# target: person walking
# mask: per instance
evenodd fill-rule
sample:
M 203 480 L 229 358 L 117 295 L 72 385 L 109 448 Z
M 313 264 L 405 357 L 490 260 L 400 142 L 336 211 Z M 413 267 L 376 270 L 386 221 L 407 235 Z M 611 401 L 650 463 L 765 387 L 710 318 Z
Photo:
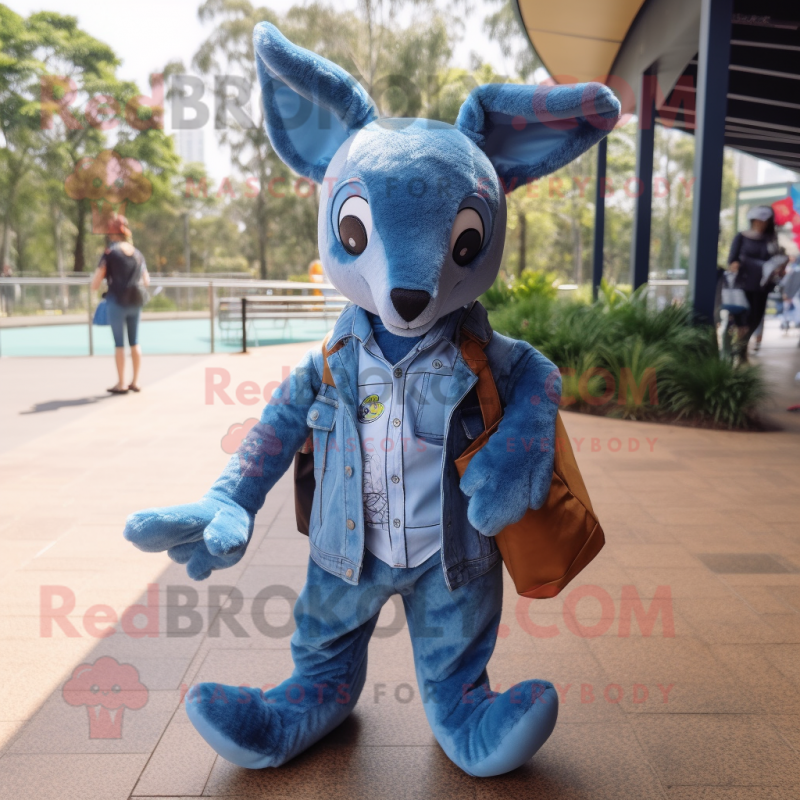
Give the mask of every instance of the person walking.
M 118 217 L 109 224 L 107 235 L 107 245 L 92 279 L 91 288 L 96 292 L 105 278 L 108 288 L 106 295 L 108 321 L 112 330 L 115 346 L 115 361 L 118 377 L 117 383 L 107 391 L 113 394 L 124 394 L 129 391 L 140 392 L 139 375 L 141 363 L 141 351 L 138 342 L 138 327 L 145 298 L 139 284 L 148 286 L 150 281 L 144 257 L 133 245 L 131 232 L 124 218 Z M 125 361 L 124 333 L 126 329 L 133 368 L 133 380 L 127 386 L 124 379 Z
M 735 235 L 731 247 L 728 260 L 728 269 L 736 275 L 736 287 L 744 290 L 749 304 L 749 309 L 736 316 L 732 323 L 737 327 L 736 345 L 735 350 L 741 361 L 747 361 L 747 347 L 750 339 L 764 319 L 768 298 L 780 277 L 778 269 L 764 281 L 764 265 L 780 252 L 777 238 L 773 209 L 768 206 L 754 206 L 748 213 L 750 228 Z

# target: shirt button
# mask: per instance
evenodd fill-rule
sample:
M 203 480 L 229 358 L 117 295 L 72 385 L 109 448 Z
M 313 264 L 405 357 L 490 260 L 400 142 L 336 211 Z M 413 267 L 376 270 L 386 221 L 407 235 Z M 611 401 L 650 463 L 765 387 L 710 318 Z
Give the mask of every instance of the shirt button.
M 397 518 L 393 520 L 394 527 L 399 528 L 401 524 L 401 520 Z
M 352 519 L 348 519 L 346 524 L 348 529 L 352 531 L 355 527 L 355 523 Z
M 392 424 L 395 426 L 393 427 L 398 427 L 401 425 L 401 421 L 399 418 L 395 418 Z
M 312 410 L 309 415 L 310 419 L 315 421 L 316 420 L 317 420 L 319 416 L 319 412 L 316 410 Z
M 392 475 L 391 479 L 394 484 L 398 484 L 400 481 L 400 480 L 399 476 L 395 476 L 397 475 L 393 476 Z
M 401 368 L 395 368 L 394 371 L 394 377 L 398 378 L 402 377 L 403 373 Z
M 345 474 L 347 478 L 351 477 L 353 472 L 352 467 L 346 465 L 345 470 Z
M 432 366 L 436 369 L 441 369 L 443 365 L 443 364 L 440 359 L 436 359 L 432 362 Z
M 353 570 L 352 569 L 348 569 L 345 574 L 346 577 L 348 578 L 352 578 L 353 572 Z

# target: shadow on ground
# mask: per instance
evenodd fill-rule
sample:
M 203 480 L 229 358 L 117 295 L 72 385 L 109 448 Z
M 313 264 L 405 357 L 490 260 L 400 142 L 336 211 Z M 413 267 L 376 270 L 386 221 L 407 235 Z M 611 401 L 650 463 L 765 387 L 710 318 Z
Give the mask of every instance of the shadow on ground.
M 94 404 L 111 397 L 113 395 L 107 394 L 82 398 L 48 401 L 34 404 L 30 409 L 19 412 L 22 415 L 26 415 L 52 411 L 56 411 L 62 408 L 69 407 L 82 406 Z

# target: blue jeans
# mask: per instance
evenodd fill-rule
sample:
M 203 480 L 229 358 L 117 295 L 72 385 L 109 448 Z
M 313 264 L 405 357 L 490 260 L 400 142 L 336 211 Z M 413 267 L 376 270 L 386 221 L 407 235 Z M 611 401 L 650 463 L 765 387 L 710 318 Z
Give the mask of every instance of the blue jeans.
M 132 347 L 138 344 L 138 329 L 141 313 L 141 306 L 126 306 L 119 304 L 110 294 L 106 297 L 108 321 L 111 327 L 114 339 L 115 347 L 120 348 L 124 347 L 123 328 L 127 327 L 128 344 Z
M 367 551 L 359 585 L 348 585 L 310 560 L 306 583 L 295 606 L 296 630 L 290 643 L 295 667 L 292 677 L 268 691 L 209 683 L 195 685 L 186 696 L 186 710 L 192 722 L 209 744 L 226 759 L 243 767 L 257 768 L 278 766 L 293 758 L 343 722 L 355 706 L 365 684 L 368 642 L 375 628 L 381 607 L 396 593 L 402 596 L 413 647 L 417 679 L 429 724 L 447 756 L 466 772 L 478 776 L 497 775 L 519 767 L 535 753 L 552 732 L 557 717 L 557 695 L 551 683 L 525 680 L 502 694 L 490 690 L 486 667 L 495 645 L 502 604 L 502 568 L 500 564 L 453 592 L 446 588 L 439 552 L 414 569 L 391 568 Z M 258 687 L 266 676 L 254 675 L 250 683 Z

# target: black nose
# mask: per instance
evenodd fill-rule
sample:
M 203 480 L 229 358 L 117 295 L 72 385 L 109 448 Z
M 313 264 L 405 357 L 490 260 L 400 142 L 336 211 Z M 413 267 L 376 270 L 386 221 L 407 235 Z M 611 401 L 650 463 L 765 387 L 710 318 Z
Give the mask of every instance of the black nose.
M 391 290 L 390 295 L 393 304 L 398 313 L 406 322 L 410 322 L 418 317 L 424 310 L 430 301 L 431 297 L 429 293 L 423 290 L 417 290 L 396 288 Z

